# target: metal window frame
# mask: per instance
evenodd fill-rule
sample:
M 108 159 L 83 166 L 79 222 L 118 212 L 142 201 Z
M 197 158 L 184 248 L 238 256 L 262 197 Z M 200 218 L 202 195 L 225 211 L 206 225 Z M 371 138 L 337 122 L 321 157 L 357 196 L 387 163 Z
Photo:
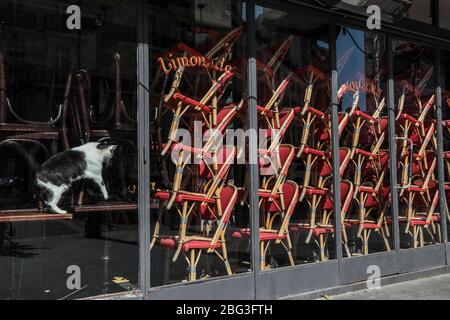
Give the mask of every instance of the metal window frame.
M 148 244 L 150 240 L 150 219 L 149 176 L 150 160 L 148 151 L 149 139 L 149 112 L 147 107 L 149 102 L 148 88 L 150 84 L 149 73 L 149 36 L 148 9 L 147 0 L 139 0 L 139 9 L 137 18 L 138 36 L 137 50 L 138 96 L 139 187 L 139 283 L 143 299 L 224 299 L 232 297 L 236 299 L 269 299 L 280 298 L 361 281 L 368 265 L 377 264 L 382 266 L 382 275 L 403 273 L 450 264 L 450 245 L 447 238 L 446 216 L 441 221 L 444 243 L 415 249 L 400 249 L 399 235 L 397 190 L 391 187 L 394 246 L 392 251 L 371 254 L 367 256 L 342 259 L 341 227 L 336 218 L 340 209 L 338 140 L 333 138 L 333 175 L 338 178 L 333 180 L 335 211 L 336 259 L 320 263 L 314 263 L 281 268 L 263 272 L 259 272 L 259 241 L 258 198 L 256 192 L 251 192 L 249 213 L 251 217 L 252 245 L 251 251 L 253 272 L 227 277 L 220 277 L 192 283 L 183 283 L 154 288 L 150 288 L 150 254 Z M 391 156 L 390 164 L 393 169 L 396 164 L 395 119 L 395 105 L 393 71 L 392 42 L 393 37 L 415 41 L 435 47 L 436 53 L 436 70 L 440 70 L 441 49 L 450 50 L 450 40 L 408 30 L 403 27 L 387 26 L 383 29 L 386 39 L 388 62 L 388 79 L 389 149 Z M 365 28 L 365 22 L 360 18 L 299 4 L 277 2 L 270 0 L 262 0 L 257 2 L 277 8 L 290 8 L 294 10 L 312 9 L 320 14 L 324 12 L 331 22 L 330 33 L 331 67 L 333 137 L 337 137 L 337 85 L 335 32 L 335 25 L 351 25 Z M 249 128 L 256 128 L 257 118 L 255 106 L 257 94 L 256 89 L 255 32 L 254 26 L 255 0 L 247 0 L 247 19 L 249 55 L 247 66 L 248 75 L 249 103 Z M 437 122 L 438 154 L 443 155 L 442 127 L 442 106 L 440 72 L 436 81 L 437 107 Z M 443 191 L 444 165 L 440 156 L 438 166 L 441 213 L 445 199 Z M 253 165 L 250 169 L 252 191 L 257 187 L 257 167 Z M 397 170 L 390 170 L 390 181 L 397 181 Z M 256 157 L 256 146 L 250 149 Z
M 257 192 L 251 192 L 258 189 L 257 181 L 258 177 L 257 154 L 257 142 L 253 141 L 252 135 L 250 135 L 249 148 L 249 157 L 255 164 L 249 166 L 250 182 L 249 202 L 250 204 L 249 210 L 251 234 L 251 251 L 250 249 L 252 271 L 231 276 L 224 276 L 203 280 L 199 280 L 189 283 L 179 283 L 157 287 L 151 287 L 150 282 L 150 272 L 148 275 L 148 286 L 142 289 L 146 299 L 202 299 L 206 300 L 217 299 L 228 299 L 232 297 L 237 300 L 255 299 L 257 292 L 256 286 L 259 273 L 259 246 L 252 245 L 259 242 L 259 220 L 258 197 Z M 253 0 L 246 0 L 247 43 L 249 50 L 249 55 L 247 61 L 247 71 L 248 99 L 249 108 L 248 117 L 248 128 L 256 130 L 257 126 L 256 101 L 256 66 L 254 42 L 254 9 Z M 150 244 L 150 222 L 143 228 L 147 235 L 141 237 L 141 240 L 147 241 L 143 246 L 146 250 L 145 255 L 148 255 L 144 262 L 148 264 L 147 269 L 150 270 L 150 259 L 149 246 L 145 244 Z M 143 40 L 146 41 L 148 53 L 148 45 L 150 38 L 150 34 L 147 29 L 147 38 Z M 149 186 L 150 182 L 149 174 L 143 179 Z M 148 78 L 149 69 L 147 64 L 147 68 L 139 71 L 146 73 Z M 146 122 L 146 131 L 149 131 L 149 122 Z M 147 82 L 144 87 L 149 88 L 150 84 Z M 149 202 L 150 198 L 146 196 L 145 201 Z M 152 59 L 147 53 L 147 60 Z M 148 0 L 139 0 L 145 2 Z

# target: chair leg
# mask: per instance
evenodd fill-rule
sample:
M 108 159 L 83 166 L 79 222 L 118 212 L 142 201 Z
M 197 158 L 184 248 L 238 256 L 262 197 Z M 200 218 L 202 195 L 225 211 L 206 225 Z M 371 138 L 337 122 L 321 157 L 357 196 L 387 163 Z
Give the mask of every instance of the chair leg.
M 420 247 L 423 247 L 424 245 L 424 241 L 423 228 L 421 225 L 418 229 L 419 239 L 419 243 Z
M 196 279 L 196 267 L 195 250 L 191 250 L 190 252 L 189 267 L 190 273 L 189 277 L 189 281 L 195 281 Z
M 162 219 L 164 212 L 165 209 L 161 201 L 160 205 L 158 217 L 156 222 L 155 227 L 150 245 L 150 249 L 151 251 L 153 247 L 159 237 L 159 235 L 160 227 L 162 223 Z
M 228 258 L 228 254 L 225 242 L 222 242 L 222 247 L 223 259 L 226 270 L 228 275 L 233 275 L 233 274 Z
M 187 218 L 188 204 L 186 200 L 183 204 L 182 212 L 180 221 L 179 231 L 178 246 L 173 257 L 172 261 L 174 262 L 177 260 L 178 256 L 181 251 L 186 233 L 187 225 Z
M 347 257 L 351 257 L 351 253 L 348 246 L 348 239 L 347 232 L 345 227 L 343 227 L 342 232 L 342 238 L 344 247 L 346 254 Z
M 368 231 L 369 230 L 365 229 L 363 231 L 363 248 L 362 252 L 363 250 L 363 255 L 367 255 L 368 253 Z
M 442 243 L 442 239 L 441 228 L 439 221 L 437 224 L 437 230 L 439 243 Z
M 286 241 L 287 242 L 286 246 L 286 250 L 287 252 L 290 265 L 293 266 L 295 265 L 295 262 L 293 258 L 292 247 L 292 243 L 289 234 L 287 234 Z
M 384 227 L 380 228 L 380 232 L 384 241 L 385 246 L 386 250 L 387 251 L 391 251 L 390 245 L 385 232 L 384 228 L 382 228 Z
M 266 267 L 265 258 L 265 245 L 264 241 L 260 241 L 260 270 L 263 271 L 264 271 Z
M 184 150 L 179 151 L 179 157 L 176 166 L 176 168 L 174 180 L 172 194 L 166 206 L 167 209 L 170 210 L 177 196 L 179 190 L 180 190 L 185 162 L 184 161 Z
M 319 241 L 320 257 L 320 261 L 325 261 L 325 241 L 324 236 L 325 235 L 321 234 L 319 236 Z
M 417 248 L 417 239 L 418 235 L 417 226 L 413 226 L 413 248 Z

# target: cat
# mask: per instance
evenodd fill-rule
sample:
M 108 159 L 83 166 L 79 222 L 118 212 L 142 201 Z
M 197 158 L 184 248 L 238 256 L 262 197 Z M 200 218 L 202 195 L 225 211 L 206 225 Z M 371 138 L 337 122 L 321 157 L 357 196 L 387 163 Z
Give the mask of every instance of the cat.
M 106 201 L 109 197 L 102 175 L 103 165 L 109 163 L 118 145 L 109 144 L 102 142 L 90 142 L 83 145 L 64 151 L 53 156 L 41 165 L 37 170 L 35 177 L 36 195 L 55 213 L 63 214 L 68 213 L 57 206 L 63 194 L 71 187 L 73 182 L 83 179 L 89 179 L 98 185 Z

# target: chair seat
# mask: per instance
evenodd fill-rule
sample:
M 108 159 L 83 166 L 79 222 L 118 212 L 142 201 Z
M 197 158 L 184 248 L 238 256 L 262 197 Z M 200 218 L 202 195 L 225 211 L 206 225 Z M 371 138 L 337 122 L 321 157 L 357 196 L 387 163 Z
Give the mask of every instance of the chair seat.
M 281 196 L 277 193 L 276 193 L 272 195 L 272 190 L 259 189 L 258 192 L 258 196 L 261 198 L 268 198 L 277 199 Z
M 367 193 L 371 194 L 376 192 L 375 188 L 368 186 L 358 186 L 357 188 L 357 192 L 363 193 Z
M 299 188 L 304 189 L 306 189 L 306 195 L 311 196 L 315 194 L 315 195 L 319 195 L 324 196 L 327 194 L 327 189 L 318 188 L 312 187 L 304 187 L 300 186 Z
M 209 198 L 211 199 L 205 199 L 206 195 L 201 193 L 191 193 L 193 192 L 186 193 L 182 192 L 184 191 L 179 191 L 176 198 L 175 197 L 175 202 L 192 201 L 200 202 L 215 203 L 215 199 Z M 172 193 L 169 191 L 158 191 L 153 194 L 153 197 L 162 201 L 166 201 L 170 199 Z
M 423 214 L 423 216 L 420 216 L 422 214 L 418 214 L 419 216 L 413 217 L 410 221 L 410 225 L 414 226 L 415 225 L 423 225 L 430 224 L 426 222 L 426 214 Z M 440 220 L 440 216 L 438 215 L 432 215 L 431 221 L 434 222 L 439 222 Z M 408 221 L 407 217 L 403 216 L 399 216 L 399 222 L 402 223 L 407 223 Z M 392 222 L 392 218 L 387 216 L 386 221 L 389 224 L 393 223 Z
M 356 154 L 360 154 L 366 157 L 369 157 L 376 158 L 380 156 L 379 154 L 372 153 L 368 151 L 361 149 L 356 149 L 355 152 Z
M 367 220 L 363 222 L 362 225 L 364 229 L 379 229 L 379 228 L 378 224 L 374 221 Z M 346 227 L 350 227 L 352 225 L 360 225 L 360 221 L 356 219 L 345 219 L 344 223 Z
M 193 240 L 188 239 L 183 243 L 182 248 L 183 251 L 187 252 L 193 249 L 201 249 L 218 248 L 222 247 L 220 241 L 217 241 L 216 244 L 212 245 L 211 243 L 212 239 L 207 239 L 205 238 L 204 240 L 192 239 Z M 157 243 L 163 247 L 171 248 L 171 249 L 175 248 L 178 244 L 178 237 L 174 236 L 168 236 L 170 237 L 165 237 L 159 238 Z
M 312 229 L 313 230 L 313 234 L 314 236 L 318 236 L 322 234 L 325 234 L 334 233 L 334 227 L 332 226 L 327 225 L 321 226 L 315 226 L 311 227 L 309 224 L 305 224 L 299 223 L 298 224 L 294 224 L 290 225 L 289 230 L 292 232 L 308 232 Z
M 271 231 L 267 230 L 261 229 L 259 235 L 260 242 L 261 241 L 265 241 L 281 239 L 287 238 L 285 234 L 280 235 L 275 231 L 277 230 L 271 230 Z M 249 229 L 241 229 L 241 230 L 233 232 L 232 235 L 233 238 L 240 239 L 246 238 L 246 239 L 250 238 L 251 233 Z M 270 232 L 274 231 L 276 232 Z
M 353 112 L 352 117 L 356 117 L 363 118 L 365 120 L 374 122 L 376 119 L 364 112 L 359 110 L 357 110 Z

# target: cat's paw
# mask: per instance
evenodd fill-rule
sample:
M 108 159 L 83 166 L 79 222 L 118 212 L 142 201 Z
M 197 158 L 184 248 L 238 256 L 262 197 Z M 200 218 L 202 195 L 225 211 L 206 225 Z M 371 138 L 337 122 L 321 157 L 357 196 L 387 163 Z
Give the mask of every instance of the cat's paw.
M 67 214 L 67 211 L 65 210 L 63 210 L 56 206 L 51 206 L 50 208 L 52 212 L 59 214 Z
M 104 200 L 108 200 L 109 198 L 109 197 L 108 193 L 103 193 L 103 196 Z

